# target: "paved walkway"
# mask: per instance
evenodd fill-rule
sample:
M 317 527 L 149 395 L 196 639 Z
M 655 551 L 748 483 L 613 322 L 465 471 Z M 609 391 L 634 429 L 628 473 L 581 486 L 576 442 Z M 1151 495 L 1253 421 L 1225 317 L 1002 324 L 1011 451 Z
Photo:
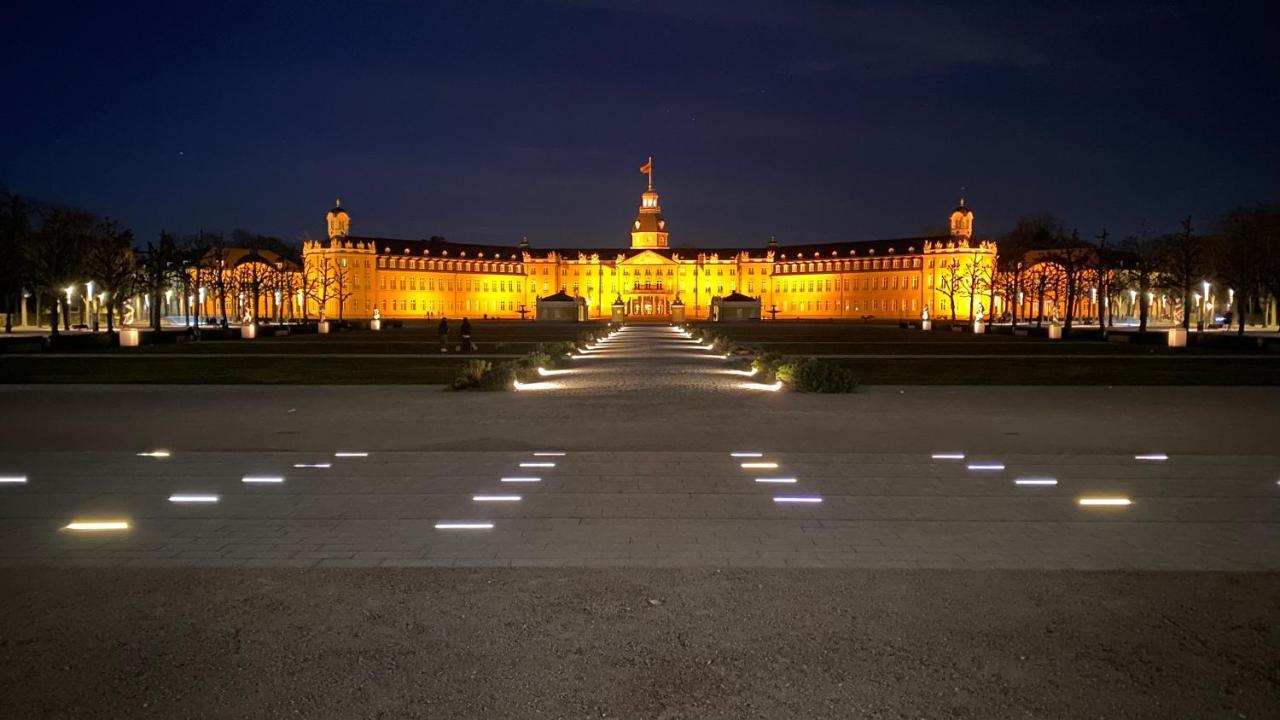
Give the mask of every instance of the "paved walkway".
M 464 393 L 373 387 L 12 387 L 0 389 L 0 499 L 0 561 L 7 564 L 348 566 L 485 565 L 804 566 L 870 568 L 951 568 L 1280 570 L 1280 459 L 1273 449 L 1279 396 L 1274 388 L 879 388 L 852 396 L 812 396 L 763 390 L 741 367 L 667 327 L 629 327 L 573 360 L 569 369 L 518 393 Z M 127 522 L 127 529 L 84 531 L 66 528 L 74 522 Z M 162 447 L 169 456 L 138 455 Z M 1081 499 L 1121 504 L 1081 505 Z

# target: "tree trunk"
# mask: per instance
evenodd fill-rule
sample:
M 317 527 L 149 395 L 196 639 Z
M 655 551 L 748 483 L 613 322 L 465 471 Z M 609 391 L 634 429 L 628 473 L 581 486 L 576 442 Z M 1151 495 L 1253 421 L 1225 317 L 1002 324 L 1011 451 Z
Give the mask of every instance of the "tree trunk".
M 50 321 L 51 337 L 57 338 L 59 334 L 59 301 L 55 299 L 51 309 Z
M 113 314 L 116 304 L 114 300 L 106 304 L 106 316 L 107 330 L 108 334 L 114 334 Z
M 1237 334 L 1243 337 L 1245 330 L 1245 318 L 1247 305 L 1246 298 L 1243 293 L 1237 293 L 1236 309 L 1238 317 L 1238 329 Z
M 1189 326 L 1191 307 L 1192 306 L 1189 288 L 1184 288 L 1182 296 L 1183 306 L 1182 328 L 1189 331 Z

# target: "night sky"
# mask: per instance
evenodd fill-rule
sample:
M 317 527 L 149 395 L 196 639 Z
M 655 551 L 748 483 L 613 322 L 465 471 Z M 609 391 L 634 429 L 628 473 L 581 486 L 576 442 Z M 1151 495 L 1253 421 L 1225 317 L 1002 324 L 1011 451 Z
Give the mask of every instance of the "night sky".
M 1280 20 L 1268 4 L 1103 3 L 1055 9 L 1043 3 L 929 5 L 910 4 L 578 1 L 491 5 L 487 3 L 94 3 L 25 2 L 7 9 L 0 35 L 4 68 L 0 181 L 16 192 L 81 206 L 119 219 L 146 241 L 163 228 L 182 233 L 240 227 L 289 239 L 324 234 L 324 214 L 338 195 L 352 215 L 352 233 L 414 238 L 440 234 L 457 241 L 623 247 L 645 180 L 636 170 L 651 154 L 673 245 L 763 245 L 771 234 L 786 244 L 914 235 L 943 225 L 963 186 L 980 235 L 1003 232 L 1018 215 L 1049 209 L 1089 237 L 1106 225 L 1116 237 L 1134 232 L 1144 219 L 1155 231 L 1172 230 L 1187 212 L 1206 222 L 1228 206 L 1280 198 L 1280 56 L 1273 39 Z

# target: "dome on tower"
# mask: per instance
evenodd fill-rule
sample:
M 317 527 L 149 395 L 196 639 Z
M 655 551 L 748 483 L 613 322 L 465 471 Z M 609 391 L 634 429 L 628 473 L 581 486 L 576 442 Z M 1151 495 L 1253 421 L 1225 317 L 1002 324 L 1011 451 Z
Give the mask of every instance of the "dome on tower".
M 350 218 L 346 210 L 342 208 L 340 199 L 337 199 L 333 208 L 326 213 L 327 234 L 329 238 L 344 237 L 349 236 Z
M 950 232 L 953 237 L 967 239 L 971 238 L 973 234 L 973 226 L 974 216 L 971 210 L 965 204 L 964 198 L 961 196 L 959 204 L 953 211 L 950 216 Z

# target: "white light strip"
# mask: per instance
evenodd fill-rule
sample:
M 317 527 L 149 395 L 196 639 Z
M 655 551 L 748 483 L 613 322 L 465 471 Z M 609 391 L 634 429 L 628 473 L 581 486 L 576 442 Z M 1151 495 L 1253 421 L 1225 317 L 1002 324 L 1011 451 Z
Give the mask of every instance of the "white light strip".
M 368 457 L 369 453 L 367 452 L 335 452 L 333 457 L 340 458 L 361 458 Z
M 771 391 L 775 392 L 781 390 L 783 386 L 781 379 L 772 384 L 750 383 L 742 383 L 737 386 L 742 389 Z
M 499 481 L 506 483 L 533 483 L 540 482 L 542 478 L 536 477 L 504 477 Z
M 472 499 L 477 502 L 517 502 L 521 500 L 523 496 L 517 495 L 475 495 Z
M 964 460 L 966 456 L 964 453 L 932 453 L 931 458 L 935 460 Z
M 764 477 L 760 478 L 756 478 L 754 482 L 761 483 L 793 484 L 797 482 L 797 479 L 793 477 Z
M 171 453 L 166 450 L 155 450 L 153 451 L 136 453 L 138 457 L 165 458 L 170 457 Z
M 1005 465 L 1001 463 L 969 463 L 966 468 L 971 471 L 1001 471 L 1005 469 Z
M 527 468 L 552 468 L 556 467 L 556 463 L 552 462 L 521 462 L 518 467 Z
M 1077 500 L 1079 506 L 1128 506 L 1132 504 L 1131 500 L 1126 497 L 1084 497 Z
M 27 483 L 27 476 L 0 476 L 0 483 L 17 484 L 23 484 Z
M 301 469 L 305 468 L 322 469 L 328 469 L 332 467 L 331 463 L 316 463 L 312 464 L 302 463 L 296 463 L 292 467 Z
M 533 452 L 533 456 L 538 457 L 561 457 L 566 455 L 568 453 L 561 451 L 541 451 L 537 452 Z
M 779 465 L 775 462 L 745 462 L 740 464 L 740 467 L 744 469 L 776 469 Z
M 1055 486 L 1059 483 L 1056 479 L 1050 478 L 1019 478 L 1015 480 L 1015 485 L 1030 486 Z
M 1154 453 L 1150 454 L 1139 454 L 1134 456 L 1135 461 L 1164 461 L 1168 460 L 1168 455 L 1163 453 Z
M 244 476 L 241 482 L 248 483 L 272 483 L 276 484 L 284 482 L 284 478 L 279 476 Z
M 773 499 L 775 503 L 782 504 L 817 504 L 822 503 L 823 499 L 817 496 L 775 496 Z
M 758 458 L 763 457 L 763 452 L 758 452 L 738 451 L 730 453 L 731 457 L 738 458 Z
M 124 521 L 74 521 L 65 526 L 65 530 L 80 531 L 95 531 L 126 530 L 130 527 L 129 523 Z
M 492 529 L 495 525 L 490 522 L 441 522 L 434 525 L 435 529 L 442 530 L 458 530 L 481 529 Z
M 219 495 L 207 495 L 175 494 L 168 498 L 170 503 L 215 503 L 219 502 Z

